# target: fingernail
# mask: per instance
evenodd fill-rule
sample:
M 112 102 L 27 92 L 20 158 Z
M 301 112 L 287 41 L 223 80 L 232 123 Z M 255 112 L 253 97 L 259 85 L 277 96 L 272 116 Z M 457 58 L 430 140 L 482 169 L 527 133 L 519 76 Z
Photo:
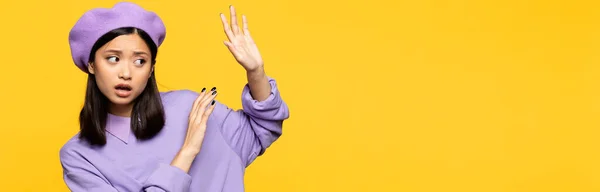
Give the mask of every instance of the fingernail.
M 203 88 L 201 92 L 204 92 L 206 89 L 207 88 Z
M 214 95 L 218 92 L 215 91 L 211 94 Z
M 210 90 L 213 91 L 217 90 L 216 89 L 216 87 L 214 87 Z
M 214 105 L 215 104 L 215 100 L 212 100 L 211 105 Z

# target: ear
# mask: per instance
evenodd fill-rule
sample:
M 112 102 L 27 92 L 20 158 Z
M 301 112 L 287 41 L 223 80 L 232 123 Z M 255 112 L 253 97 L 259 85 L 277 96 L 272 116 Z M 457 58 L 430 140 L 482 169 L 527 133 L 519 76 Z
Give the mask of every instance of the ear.
M 95 74 L 93 62 L 88 63 L 88 66 L 87 66 L 89 73 L 94 74 Z

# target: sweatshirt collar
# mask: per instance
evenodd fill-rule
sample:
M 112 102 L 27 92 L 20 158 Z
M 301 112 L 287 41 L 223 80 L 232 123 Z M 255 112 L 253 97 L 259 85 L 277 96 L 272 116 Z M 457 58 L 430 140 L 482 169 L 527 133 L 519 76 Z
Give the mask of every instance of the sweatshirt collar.
M 128 139 L 131 131 L 130 122 L 130 117 L 124 117 L 115 115 L 108 113 L 106 127 L 106 131 L 113 135 L 122 141 L 127 144 L 128 143 Z

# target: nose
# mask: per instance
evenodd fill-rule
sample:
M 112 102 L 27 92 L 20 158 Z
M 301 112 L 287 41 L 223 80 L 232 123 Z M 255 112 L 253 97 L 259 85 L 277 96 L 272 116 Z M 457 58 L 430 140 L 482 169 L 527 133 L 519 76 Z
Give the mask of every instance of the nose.
M 119 77 L 120 79 L 129 80 L 131 79 L 131 73 L 129 68 L 130 66 L 126 64 L 125 63 L 124 61 L 121 66 L 121 70 L 119 74 Z

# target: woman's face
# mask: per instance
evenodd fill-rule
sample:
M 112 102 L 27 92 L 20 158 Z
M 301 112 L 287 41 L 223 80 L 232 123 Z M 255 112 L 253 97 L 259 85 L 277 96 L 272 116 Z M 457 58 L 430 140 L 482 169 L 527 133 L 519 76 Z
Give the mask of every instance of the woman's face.
M 151 53 L 148 47 L 141 37 L 137 34 L 132 34 L 128 35 L 120 35 L 97 50 L 94 61 L 88 68 L 90 72 L 95 75 L 95 79 L 100 91 L 115 105 L 131 105 L 133 100 L 139 96 L 144 90 L 153 70 L 151 62 Z

